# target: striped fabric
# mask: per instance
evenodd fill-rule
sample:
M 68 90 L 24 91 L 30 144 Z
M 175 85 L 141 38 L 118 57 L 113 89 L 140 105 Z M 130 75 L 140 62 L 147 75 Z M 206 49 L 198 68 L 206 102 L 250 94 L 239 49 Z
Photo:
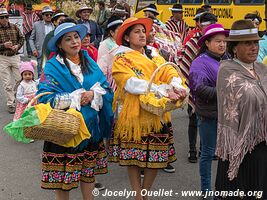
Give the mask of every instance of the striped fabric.
M 175 20 L 171 17 L 166 23 L 167 30 L 168 29 L 172 31 L 180 34 L 181 36 L 182 41 L 183 41 L 185 37 L 188 30 L 188 26 L 184 20 L 177 21 Z
M 197 32 L 194 37 L 191 38 L 186 44 L 184 53 L 179 63 L 180 68 L 183 74 L 186 78 L 186 83 L 188 87 L 189 83 L 188 81 L 190 68 L 192 61 L 194 60 L 198 53 L 200 48 L 197 44 L 198 40 L 200 39 L 201 35 L 199 32 Z M 189 104 L 193 108 L 195 107 L 193 101 L 191 94 L 190 93 Z
M 180 57 L 182 50 L 182 44 L 180 36 L 180 34 L 163 28 L 160 26 L 154 23 L 153 26 L 156 32 L 155 39 L 155 44 L 156 42 L 159 47 L 158 50 L 163 50 L 169 54 L 168 59 L 168 61 L 175 62 L 179 62 L 178 58 Z
M 24 13 L 23 12 L 21 16 L 23 17 L 23 32 L 25 36 L 27 33 L 32 31 L 33 27 L 33 23 L 39 20 L 39 18 L 36 13 L 33 12 L 29 14 Z
M 184 39 L 183 43 L 184 47 L 188 41 L 193 37 L 195 36 L 197 32 L 201 32 L 201 30 L 197 27 L 193 28 L 193 29 L 188 31 Z

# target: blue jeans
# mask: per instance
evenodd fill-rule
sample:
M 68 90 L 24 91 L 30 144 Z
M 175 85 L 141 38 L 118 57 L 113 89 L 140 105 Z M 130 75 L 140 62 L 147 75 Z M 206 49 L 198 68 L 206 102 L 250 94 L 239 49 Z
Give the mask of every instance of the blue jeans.
M 217 119 L 213 119 L 207 118 L 200 116 L 198 116 L 198 124 L 201 143 L 201 150 L 202 148 L 201 155 L 199 164 L 199 168 L 201 179 L 201 189 L 202 191 L 211 190 L 211 168 L 213 157 L 215 153 L 216 144 L 217 136 Z

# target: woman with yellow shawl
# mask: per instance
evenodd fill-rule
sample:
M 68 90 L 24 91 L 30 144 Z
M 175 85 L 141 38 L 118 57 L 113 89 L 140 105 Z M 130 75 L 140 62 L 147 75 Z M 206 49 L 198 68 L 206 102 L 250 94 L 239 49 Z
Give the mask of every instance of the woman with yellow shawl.
M 126 20 L 119 29 L 116 42 L 120 46 L 117 50 L 112 68 L 112 75 L 116 83 L 117 87 L 113 104 L 117 111 L 117 120 L 114 129 L 114 135 L 110 142 L 110 162 L 118 162 L 123 166 L 127 166 L 130 181 L 133 191 L 136 191 L 136 200 L 147 199 L 145 191 L 149 191 L 155 179 L 157 173 L 157 169 L 163 169 L 170 163 L 176 160 L 175 150 L 173 144 L 173 139 L 169 113 L 164 114 L 162 118 L 145 110 L 140 107 L 139 95 L 145 94 L 148 84 L 149 79 L 158 66 L 166 62 L 157 52 L 146 47 L 146 39 L 152 27 L 152 20 L 148 18 L 138 19 L 133 17 Z M 182 80 L 179 76 L 176 69 L 169 65 L 160 70 L 157 74 L 152 85 L 152 91 L 157 95 L 167 97 L 174 101 L 180 100 L 184 100 L 187 94 Z M 141 186 L 140 170 L 144 168 L 144 179 Z

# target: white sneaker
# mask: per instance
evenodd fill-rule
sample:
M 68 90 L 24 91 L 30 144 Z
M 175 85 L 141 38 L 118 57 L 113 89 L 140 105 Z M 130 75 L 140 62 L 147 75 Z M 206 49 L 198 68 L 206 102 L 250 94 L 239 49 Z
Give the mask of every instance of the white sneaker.
M 175 171 L 175 169 L 172 165 L 168 164 L 166 168 L 162 169 L 166 172 L 169 173 L 174 173 Z
M 34 139 L 30 139 L 30 143 L 34 143 Z

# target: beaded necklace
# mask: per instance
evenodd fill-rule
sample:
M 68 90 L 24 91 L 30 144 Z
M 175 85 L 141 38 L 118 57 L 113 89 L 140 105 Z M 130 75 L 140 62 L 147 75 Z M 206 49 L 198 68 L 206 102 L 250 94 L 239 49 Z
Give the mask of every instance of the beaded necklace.
M 79 55 L 75 55 L 77 56 L 70 56 L 67 58 L 73 62 L 73 63 L 78 65 L 79 63 L 80 65 L 80 59 Z

